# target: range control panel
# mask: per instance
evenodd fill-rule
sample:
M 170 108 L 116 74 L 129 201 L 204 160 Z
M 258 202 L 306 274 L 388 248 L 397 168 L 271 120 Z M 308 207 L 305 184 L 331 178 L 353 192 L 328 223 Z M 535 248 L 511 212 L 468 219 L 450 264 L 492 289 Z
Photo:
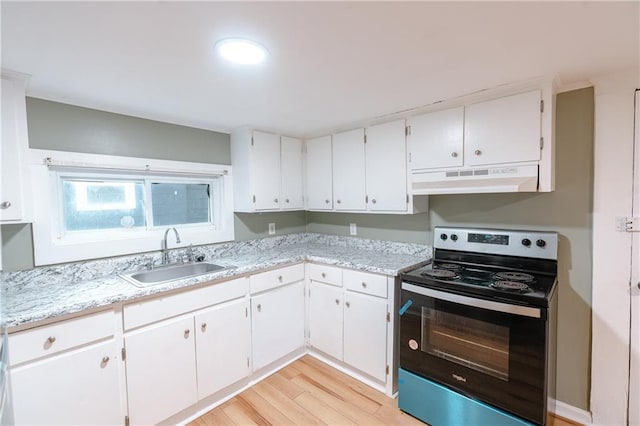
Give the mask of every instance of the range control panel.
M 557 260 L 558 242 L 558 233 L 549 231 L 529 231 L 447 227 L 435 227 L 434 232 L 434 248 L 472 252 L 496 254 Z

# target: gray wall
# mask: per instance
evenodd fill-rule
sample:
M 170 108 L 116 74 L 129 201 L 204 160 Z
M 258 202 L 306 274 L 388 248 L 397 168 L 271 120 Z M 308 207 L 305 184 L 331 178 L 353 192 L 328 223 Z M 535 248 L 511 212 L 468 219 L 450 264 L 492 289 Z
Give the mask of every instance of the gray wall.
M 230 138 L 228 134 L 165 123 L 65 104 L 27 97 L 26 101 L 29 139 L 30 148 L 149 158 L 222 164 L 230 164 Z

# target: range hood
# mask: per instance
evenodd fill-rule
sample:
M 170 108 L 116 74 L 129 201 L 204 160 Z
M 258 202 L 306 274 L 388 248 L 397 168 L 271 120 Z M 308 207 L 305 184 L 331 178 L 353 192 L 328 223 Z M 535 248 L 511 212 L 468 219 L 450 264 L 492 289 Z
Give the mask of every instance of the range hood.
M 441 171 L 414 171 L 411 175 L 411 191 L 413 195 L 484 193 L 523 192 L 536 192 L 538 188 L 538 165 L 527 165 L 525 166 L 496 166 L 480 168 L 469 168 Z

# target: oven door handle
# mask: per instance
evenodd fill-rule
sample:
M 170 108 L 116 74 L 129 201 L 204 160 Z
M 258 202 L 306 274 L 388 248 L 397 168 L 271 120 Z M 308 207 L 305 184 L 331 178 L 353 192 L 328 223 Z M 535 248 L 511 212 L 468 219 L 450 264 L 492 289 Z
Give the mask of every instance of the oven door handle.
M 412 284 L 406 282 L 402 282 L 402 289 L 436 299 L 443 300 L 468 306 L 500 312 L 535 318 L 541 318 L 541 310 L 537 308 L 515 305 L 465 296 L 436 290 Z

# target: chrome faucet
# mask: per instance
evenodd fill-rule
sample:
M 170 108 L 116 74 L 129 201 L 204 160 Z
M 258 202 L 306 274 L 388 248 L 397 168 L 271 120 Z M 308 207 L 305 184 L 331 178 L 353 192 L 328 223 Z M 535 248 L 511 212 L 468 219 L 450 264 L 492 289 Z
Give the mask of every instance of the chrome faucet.
M 181 242 L 179 234 L 177 230 L 173 227 L 165 229 L 163 240 L 161 242 L 162 254 L 161 265 L 165 265 L 169 263 L 169 255 L 167 241 L 167 236 L 170 230 L 173 230 L 176 237 L 176 243 L 178 244 Z

